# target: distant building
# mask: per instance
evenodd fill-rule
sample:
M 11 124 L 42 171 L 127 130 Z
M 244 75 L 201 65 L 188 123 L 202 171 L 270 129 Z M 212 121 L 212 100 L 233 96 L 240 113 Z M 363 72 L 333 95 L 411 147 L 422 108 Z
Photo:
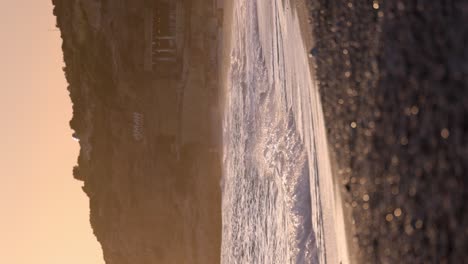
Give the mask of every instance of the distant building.
M 144 65 L 145 71 L 154 73 L 156 76 L 161 77 L 173 78 L 178 76 L 181 72 L 183 55 L 185 30 L 184 22 L 185 18 L 184 9 L 184 5 L 182 0 L 155 0 L 149 2 L 148 8 L 145 14 L 145 52 Z

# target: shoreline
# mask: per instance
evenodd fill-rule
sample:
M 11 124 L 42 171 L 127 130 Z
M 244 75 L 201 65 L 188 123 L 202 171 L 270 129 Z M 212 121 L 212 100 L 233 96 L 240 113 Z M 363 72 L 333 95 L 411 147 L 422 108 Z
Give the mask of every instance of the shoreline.
M 329 144 L 327 138 L 327 132 L 324 133 L 326 145 L 330 163 L 333 189 L 334 191 L 334 203 L 331 207 L 335 209 L 333 215 L 335 221 L 334 225 L 335 239 L 332 243 L 336 243 L 335 247 L 338 249 L 338 258 L 342 264 L 355 263 L 355 259 L 350 247 L 352 245 L 351 240 L 352 230 L 351 217 L 351 213 L 349 210 L 345 210 L 341 196 L 342 196 L 337 176 L 337 164 L 332 151 L 330 151 Z M 316 71 L 317 65 L 315 59 L 309 55 L 309 51 L 314 47 L 314 41 L 311 12 L 310 8 L 306 2 L 306 0 L 291 0 L 291 5 L 295 7 L 297 16 L 304 45 L 306 49 L 304 55 L 308 57 L 309 66 L 311 79 L 317 82 Z M 320 190 L 322 196 L 325 190 Z M 323 108 L 321 104 L 321 108 L 323 117 Z M 322 100 L 320 95 L 318 101 Z M 324 214 L 329 213 L 324 210 Z M 334 238 L 329 238 L 327 239 L 331 240 Z
M 229 0 L 223 0 L 223 9 L 222 42 L 221 44 L 222 48 L 222 52 L 220 61 L 219 76 L 220 76 L 219 81 L 219 107 L 221 118 L 221 122 L 223 122 L 226 98 L 227 90 L 227 79 L 229 74 L 230 66 L 230 60 L 232 45 L 232 30 L 233 8 L 233 2 Z M 221 135 L 222 140 L 223 135 Z
M 331 162 L 325 162 L 327 158 L 321 158 L 324 174 L 319 180 L 324 186 L 319 191 L 319 198 L 321 200 L 324 224 L 324 228 L 325 254 L 325 260 L 330 263 L 335 262 L 345 264 L 352 263 L 349 249 L 350 233 L 349 228 L 351 224 L 345 221 L 351 218 L 344 218 L 343 204 L 341 200 L 341 195 L 335 172 L 336 170 L 336 165 L 330 151 L 326 150 L 328 146 L 327 140 L 324 142 L 317 142 L 319 149 L 325 149 L 324 152 L 329 152 Z M 219 108 L 223 118 L 226 105 L 226 98 L 228 90 L 228 77 L 230 66 L 230 56 L 232 45 L 232 33 L 233 3 L 230 1 L 225 1 L 224 7 L 223 28 L 223 52 L 220 70 L 220 101 Z M 305 0 L 291 0 L 291 7 L 295 8 L 302 39 L 305 47 L 304 56 L 308 56 L 308 52 L 313 46 L 312 22 L 309 18 L 309 14 L 310 10 Z M 311 79 L 316 83 L 316 64 L 312 59 L 306 58 L 309 65 Z M 325 138 L 326 138 L 325 130 L 317 132 Z M 320 100 L 320 96 L 313 96 L 312 100 Z M 321 116 L 324 120 L 322 111 L 316 116 Z M 333 190 L 333 194 L 329 194 L 329 190 Z M 330 169 L 332 177 L 329 177 L 329 173 Z M 322 178 L 327 176 L 327 180 Z
M 222 256 L 223 236 L 222 227 L 223 223 L 222 208 L 223 199 L 224 165 L 224 129 L 223 127 L 225 114 L 227 90 L 228 84 L 227 85 L 230 68 L 230 60 L 232 44 L 232 30 L 233 8 L 233 2 L 229 0 L 217 0 L 222 2 L 222 23 L 220 33 L 220 40 L 218 44 L 221 49 L 220 56 L 218 59 L 218 104 L 217 109 L 219 120 L 219 132 L 218 141 L 219 145 L 217 147 L 219 160 L 221 164 L 221 174 L 218 180 L 218 186 L 220 193 L 220 210 L 221 228 L 219 248 L 218 249 L 220 253 L 219 263 L 222 263 Z

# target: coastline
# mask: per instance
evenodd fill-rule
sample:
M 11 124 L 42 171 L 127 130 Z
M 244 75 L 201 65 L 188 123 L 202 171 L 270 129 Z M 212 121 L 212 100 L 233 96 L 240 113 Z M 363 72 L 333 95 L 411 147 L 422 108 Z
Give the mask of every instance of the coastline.
M 339 259 L 340 263 L 344 264 L 351 263 L 356 263 L 352 248 L 351 238 L 352 234 L 351 212 L 344 208 L 341 196 L 341 191 L 337 174 L 337 164 L 333 152 L 329 150 L 324 150 L 327 152 L 331 171 L 332 185 L 334 201 L 328 201 L 333 203 L 329 209 L 333 208 L 332 212 L 326 212 L 328 208 L 324 208 L 324 214 L 333 213 L 334 225 L 331 232 L 335 237 L 330 234 L 325 237 L 327 246 L 336 247 L 337 251 L 337 256 L 330 256 L 330 254 L 335 255 L 327 251 L 327 259 Z M 308 57 L 309 66 L 311 78 L 317 84 L 317 78 L 316 71 L 317 65 L 315 59 L 309 55 L 309 51 L 314 47 L 313 22 L 312 18 L 310 14 L 311 10 L 306 0 L 291 0 L 291 4 L 295 7 L 297 16 L 304 45 L 306 49 L 304 54 Z M 325 141 L 328 135 L 324 130 L 323 134 Z M 326 148 L 331 149 L 327 139 Z M 321 189 L 320 192 L 322 192 L 321 197 L 326 190 Z M 319 109 L 323 109 L 321 104 Z M 326 234 L 330 232 L 325 231 Z M 320 95 L 318 99 L 320 101 Z
M 227 84 L 231 60 L 232 38 L 232 30 L 233 8 L 233 1 L 229 0 L 223 0 L 223 6 L 222 45 L 221 43 L 222 51 L 220 60 L 219 77 L 220 75 L 219 82 L 219 108 L 221 115 L 221 119 L 223 119 L 226 99 L 225 97 L 227 93 Z
M 327 157 L 319 157 L 319 165 L 322 172 L 319 180 L 321 187 L 316 193 L 322 207 L 324 227 L 323 228 L 323 238 L 325 242 L 325 261 L 329 263 L 353 263 L 351 256 L 349 247 L 350 243 L 350 229 L 352 225 L 350 222 L 349 211 L 344 211 L 341 196 L 341 192 L 336 175 L 337 168 L 335 159 L 331 156 L 333 153 L 327 149 L 328 145 L 326 138 L 326 131 L 317 131 L 319 139 L 314 141 L 318 148 L 323 153 L 328 152 Z M 231 49 L 232 20 L 233 12 L 231 1 L 225 1 L 224 7 L 223 42 L 223 53 L 220 71 L 220 111 L 224 113 L 228 84 L 228 77 L 230 65 Z M 310 10 L 306 0 L 291 0 L 291 7 L 295 8 L 302 38 L 305 49 L 304 56 L 308 56 L 308 52 L 314 45 L 312 22 L 309 14 Z M 320 102 L 321 97 L 313 92 L 311 102 L 319 102 L 312 105 L 319 105 L 320 113 L 314 114 L 314 123 L 321 123 L 320 127 L 324 128 L 323 123 L 324 119 Z M 309 66 L 312 83 L 317 83 L 316 79 L 316 64 L 313 59 L 309 58 L 307 60 Z

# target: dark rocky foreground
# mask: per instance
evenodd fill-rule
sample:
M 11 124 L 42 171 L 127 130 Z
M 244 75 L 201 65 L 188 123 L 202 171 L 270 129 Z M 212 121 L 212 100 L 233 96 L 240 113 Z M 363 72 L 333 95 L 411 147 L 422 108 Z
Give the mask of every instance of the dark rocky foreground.
M 338 1 L 319 0 L 310 2 L 316 45 L 312 53 L 315 57 L 327 126 L 329 143 L 335 164 L 336 179 L 341 186 L 346 212 L 349 216 L 350 247 L 356 263 L 465 263 L 468 258 L 468 86 L 468 2 L 463 0 L 445 1 Z
M 221 161 L 218 152 L 218 131 L 220 125 L 216 110 L 218 103 L 217 81 L 213 74 L 216 70 L 216 55 L 219 25 L 219 12 L 211 0 L 181 0 L 177 2 L 185 8 L 177 18 L 184 22 L 177 26 L 184 29 L 183 60 L 179 64 L 183 71 L 176 76 L 168 77 L 154 76 L 154 72 L 144 69 L 145 47 L 152 44 L 145 36 L 145 15 L 158 1 L 134 0 L 97 1 L 92 0 L 53 0 L 54 10 L 63 41 L 64 69 L 73 106 L 73 117 L 70 124 L 80 142 L 81 148 L 77 166 L 74 170 L 74 177 L 84 182 L 83 190 L 90 199 L 90 220 L 94 233 L 102 247 L 106 264 L 201 263 L 219 263 L 221 238 L 221 196 L 220 189 Z

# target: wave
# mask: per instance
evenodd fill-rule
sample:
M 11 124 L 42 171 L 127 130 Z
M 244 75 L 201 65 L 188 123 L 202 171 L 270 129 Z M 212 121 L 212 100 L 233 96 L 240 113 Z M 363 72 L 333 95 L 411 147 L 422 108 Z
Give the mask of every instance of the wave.
M 266 16 L 258 8 L 257 1 L 237 1 L 234 8 L 232 62 L 229 75 L 226 99 L 226 110 L 223 124 L 224 134 L 223 218 L 222 263 L 317 263 L 317 246 L 312 224 L 309 165 L 307 153 L 296 124 L 297 117 L 291 107 L 287 105 L 285 84 L 277 81 L 278 77 L 284 78 L 284 65 L 274 62 L 271 50 L 265 48 L 264 31 L 261 20 Z M 264 8 L 265 13 L 272 11 Z

